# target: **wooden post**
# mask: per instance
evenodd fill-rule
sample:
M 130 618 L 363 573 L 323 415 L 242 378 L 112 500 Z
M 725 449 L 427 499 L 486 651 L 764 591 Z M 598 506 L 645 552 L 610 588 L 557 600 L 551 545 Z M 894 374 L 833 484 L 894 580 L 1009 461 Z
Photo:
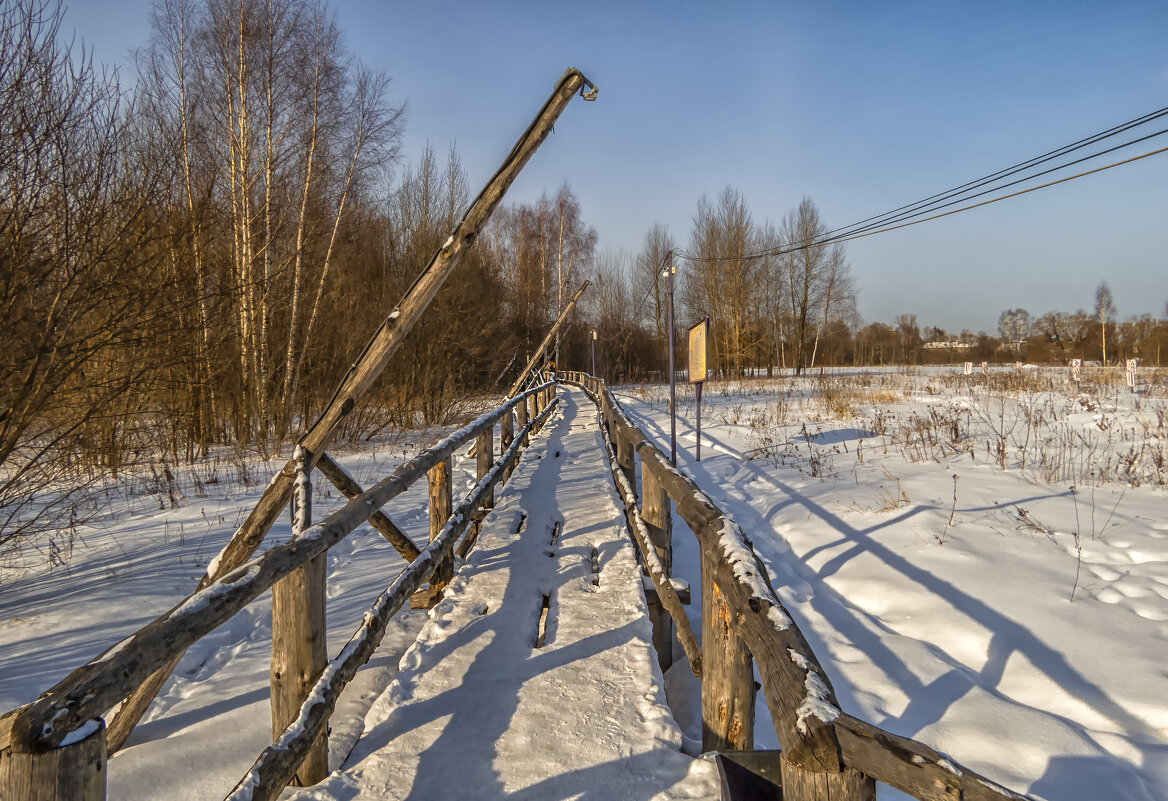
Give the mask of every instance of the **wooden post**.
M 610 427 L 617 453 L 617 460 L 631 487 L 636 488 L 635 475 L 635 457 L 632 445 L 628 438 L 628 434 L 619 425 Z
M 671 515 L 670 499 L 662 486 L 656 481 L 651 472 L 643 468 L 641 472 L 641 502 L 642 516 L 649 533 L 650 540 L 660 559 L 667 577 L 672 575 Z M 649 614 L 653 627 L 653 641 L 658 654 L 659 664 L 663 672 L 673 664 L 673 619 L 659 601 L 650 604 Z
M 327 554 L 322 553 L 278 582 L 272 589 L 272 654 L 270 674 L 271 709 L 273 740 L 298 717 L 301 706 L 327 664 L 325 613 L 325 593 Z M 294 538 L 311 526 L 311 454 L 302 446 L 297 445 L 294 457 L 297 468 L 292 505 Z M 312 786 L 328 776 L 327 728 L 313 743 L 293 782 L 297 786 Z
M 429 488 L 429 541 L 434 542 L 452 513 L 452 459 L 448 457 L 428 472 Z M 431 582 L 431 589 L 441 591 L 453 577 L 453 560 L 451 555 L 442 559 Z
M 508 411 L 502 418 L 500 426 L 500 459 L 514 441 L 515 436 L 514 429 L 514 419 L 512 411 Z M 514 463 L 510 463 L 505 466 L 504 471 L 503 481 L 508 481 L 513 470 Z
M 722 560 L 709 543 L 703 543 L 701 557 L 702 637 L 702 751 L 753 750 L 754 702 L 755 691 L 752 659 L 736 631 L 730 606 L 718 583 Z
M 797 767 L 780 755 L 783 795 L 784 801 L 876 801 L 875 781 L 857 770 L 847 769 L 834 773 L 817 772 Z M 958 798 L 962 797 L 959 791 L 951 795 L 938 793 L 935 798 Z M 943 792 L 942 788 L 934 788 Z
M 495 462 L 493 447 L 493 428 L 488 428 L 478 436 L 476 444 L 476 478 L 480 480 L 487 474 Z M 484 497 L 482 506 L 486 509 L 494 508 L 494 491 L 492 487 Z
M 6 801 L 104 801 L 106 794 L 107 754 L 105 724 L 100 718 L 82 726 L 77 732 L 79 736 L 89 732 L 77 742 L 45 751 L 31 751 L 13 742 L 11 748 L 0 753 L 0 797 Z
M 515 408 L 517 415 L 517 425 L 520 431 L 523 431 L 527 425 L 528 419 L 528 404 L 526 399 L 518 403 Z M 527 447 L 529 444 L 529 435 L 525 433 L 522 439 L 521 447 Z M 518 460 L 518 454 L 516 454 L 516 460 Z

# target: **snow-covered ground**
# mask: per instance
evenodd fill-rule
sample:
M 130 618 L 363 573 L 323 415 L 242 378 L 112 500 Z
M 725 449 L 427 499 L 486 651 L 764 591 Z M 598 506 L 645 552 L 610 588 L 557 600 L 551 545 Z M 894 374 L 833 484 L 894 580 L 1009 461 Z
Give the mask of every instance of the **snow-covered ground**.
M 844 371 L 805 378 L 707 384 L 702 401 L 702 462 L 696 462 L 693 393 L 684 387 L 678 403 L 678 462 L 751 537 L 784 602 L 795 616 L 831 677 L 845 709 L 886 729 L 924 741 L 1014 789 L 1049 799 L 1168 799 L 1168 500 L 1162 454 L 1168 446 L 1164 384 L 1134 396 L 1109 385 L 1074 390 L 1057 373 L 963 377 L 941 371 Z M 635 421 L 669 452 L 668 392 L 659 386 L 618 389 L 617 396 Z M 691 683 L 677 667 L 669 672 L 670 698 L 689 734 L 695 734 Z M 692 536 L 677 523 L 675 570 L 696 582 L 697 568 Z M 775 744 L 760 700 L 758 745 Z
M 77 529 L 71 556 L 61 565 L 25 554 L 23 569 L 11 560 L 0 575 L 0 710 L 5 711 L 32 700 L 67 674 L 173 606 L 193 590 L 203 572 L 253 506 L 280 462 L 221 458 L 195 468 L 171 469 L 171 481 L 127 477 L 107 489 L 100 516 Z M 271 599 L 268 592 L 226 624 L 192 646 L 130 740 L 109 762 L 108 793 L 110 799 L 207 799 L 224 797 L 272 738 L 268 697 L 271 638 Z M 329 654 L 338 653 L 360 622 L 363 613 L 405 563 L 381 536 L 365 524 L 329 552 L 327 621 Z M 379 651 L 351 684 L 332 720 L 331 761 L 339 765 L 360 733 L 365 710 L 387 682 L 426 618 L 424 612 L 405 609 L 394 618 Z M 334 448 L 332 456 L 364 486 L 369 486 L 447 432 L 419 431 L 350 454 Z M 426 484 L 423 480 L 387 505 L 386 512 L 417 543 L 425 543 L 428 532 Z M 313 485 L 313 515 L 319 520 L 344 500 L 318 473 Z M 455 488 L 473 484 L 475 460 L 455 457 Z M 290 537 L 290 521 L 283 515 L 270 530 L 267 545 Z
M 1168 801 L 1168 494 L 1164 488 L 1168 414 L 1163 377 L 1145 376 L 1139 396 L 1099 382 L 1074 389 L 1061 373 L 964 377 L 943 369 L 930 371 L 849 371 L 811 377 L 708 384 L 703 397 L 703 461 L 694 460 L 693 393 L 681 392 L 678 462 L 753 539 L 783 599 L 830 674 L 844 709 L 887 729 L 922 740 L 1014 789 L 1058 801 L 1106 799 Z M 0 712 L 19 705 L 185 597 L 249 509 L 277 463 L 226 460 L 173 473 L 173 480 L 123 482 L 109 489 L 102 515 L 76 529 L 71 556 L 0 569 Z M 128 746 L 110 761 L 110 799 L 223 797 L 271 738 L 267 698 L 271 604 L 266 596 L 190 650 Z M 374 659 L 350 688 L 332 722 L 333 765 L 341 766 L 362 729 L 381 734 L 415 720 L 414 740 L 453 738 L 443 727 L 467 716 L 456 709 L 428 718 L 396 703 L 443 698 L 443 687 L 413 681 L 419 668 L 440 666 L 451 625 L 481 634 L 488 621 L 450 603 L 415 646 L 427 615 L 402 610 Z M 329 554 L 329 651 L 337 653 L 373 600 L 403 564 L 379 534 L 363 526 Z M 661 713 L 656 666 L 627 656 L 621 664 L 636 664 L 643 695 L 630 707 L 603 711 L 619 725 L 651 726 L 673 777 L 692 772 L 675 749 L 681 736 Z M 366 486 L 426 445 L 421 434 L 337 457 Z M 633 418 L 668 451 L 667 391 L 660 387 L 625 387 L 617 394 Z M 478 756 L 449 767 L 472 779 L 490 775 L 507 796 L 552 787 L 534 767 L 526 779 Z M 699 737 L 693 684 L 683 659 L 664 679 L 670 704 L 684 734 Z M 421 482 L 386 510 L 418 543 L 426 538 L 426 488 Z M 545 428 L 573 472 L 592 444 L 569 418 Z M 525 690 L 498 694 L 539 748 L 539 699 Z M 612 504 L 612 484 L 569 471 L 562 491 L 594 499 L 591 516 Z M 695 542 L 675 516 L 675 570 L 698 587 Z M 337 793 L 352 798 L 359 763 L 368 767 L 372 740 L 357 746 Z M 515 485 L 528 481 L 548 513 L 567 500 L 517 471 Z M 318 519 L 341 500 L 321 479 L 315 483 L 314 512 Z M 604 539 L 599 517 L 577 543 L 561 542 L 559 558 Z M 553 616 L 550 640 L 534 659 L 551 660 L 570 632 Z M 455 492 L 473 483 L 474 459 L 455 459 Z M 482 540 L 489 551 L 507 542 L 507 498 L 501 494 L 498 538 Z M 776 745 L 760 699 L 757 745 Z M 474 674 L 474 654 L 449 664 L 450 676 Z M 586 566 L 573 564 L 538 580 L 567 581 Z M 489 577 L 489 552 L 482 549 L 467 567 Z M 599 776 L 617 761 L 596 751 L 598 770 L 580 774 Z M 555 784 L 563 797 L 592 796 L 588 789 Z M 290 535 L 282 519 L 269 536 L 276 542 Z M 563 739 L 568 723 L 553 723 L 549 733 Z M 507 743 L 511 728 L 488 738 Z M 644 761 L 629 752 L 630 771 Z

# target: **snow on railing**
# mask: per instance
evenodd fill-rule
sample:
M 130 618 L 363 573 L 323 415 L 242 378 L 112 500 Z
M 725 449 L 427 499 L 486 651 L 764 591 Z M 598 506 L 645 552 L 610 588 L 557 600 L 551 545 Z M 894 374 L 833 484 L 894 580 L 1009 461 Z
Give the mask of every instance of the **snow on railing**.
M 104 789 L 105 737 L 91 737 L 103 714 L 127 697 L 141 681 L 241 610 L 247 604 L 333 546 L 466 443 L 479 436 L 481 442 L 500 423 L 504 450 L 499 461 L 479 459 L 479 480 L 474 489 L 444 521 L 440 532 L 403 571 L 367 616 L 355 640 L 364 638 L 367 648 L 351 643 L 338 659 L 342 667 L 327 669 L 318 679 L 339 692 L 352 673 L 340 681 L 337 676 L 363 665 L 380 639 L 385 623 L 414 589 L 431 578 L 441 563 L 450 559 L 458 537 L 465 532 L 479 507 L 489 500 L 492 488 L 513 470 L 522 449 L 555 408 L 555 382 L 548 382 L 519 394 L 443 439 L 435 446 L 398 467 L 390 476 L 352 498 L 340 509 L 312 526 L 304 516 L 294 538 L 227 572 L 88 663 L 75 670 L 33 702 L 0 717 L 0 760 L 31 763 L 48 754 L 59 762 L 79 746 L 76 759 L 95 760 L 93 739 L 101 739 L 100 769 Z M 241 786 L 256 786 L 256 798 L 274 798 L 288 781 L 273 784 L 268 771 L 263 782 L 242 781 Z M 321 699 L 313 692 L 301 710 L 313 706 L 317 733 L 326 724 L 335 696 L 326 705 L 328 710 L 320 714 Z M 518 406 L 522 425 L 517 436 L 512 436 L 511 416 Z M 369 615 L 380 621 L 382 631 L 374 636 Z M 78 771 L 77 765 L 62 763 L 61 772 Z M 296 479 L 305 495 L 306 472 Z M 291 763 L 285 748 L 281 771 Z M 290 765 L 293 775 L 300 763 Z
M 826 673 L 788 611 L 782 605 L 747 535 L 711 499 L 632 423 L 602 380 L 583 373 L 568 373 L 568 381 L 582 386 L 599 408 L 605 442 L 611 442 L 614 479 L 629 509 L 630 528 L 638 545 L 645 537 L 636 498 L 634 453 L 641 458 L 642 498 L 647 480 L 664 489 L 697 539 L 702 551 L 702 684 L 703 750 L 753 749 L 754 663 L 762 680 L 762 688 L 781 747 L 783 795 L 787 801 L 818 801 L 826 798 L 854 801 L 874 799 L 877 780 L 919 799 L 975 799 L 987 801 L 1018 801 L 1026 799 L 917 741 L 888 732 L 843 713 Z M 655 585 L 659 579 L 659 562 L 645 558 Z M 666 607 L 677 623 L 685 614 Z M 642 546 L 647 555 L 654 548 Z

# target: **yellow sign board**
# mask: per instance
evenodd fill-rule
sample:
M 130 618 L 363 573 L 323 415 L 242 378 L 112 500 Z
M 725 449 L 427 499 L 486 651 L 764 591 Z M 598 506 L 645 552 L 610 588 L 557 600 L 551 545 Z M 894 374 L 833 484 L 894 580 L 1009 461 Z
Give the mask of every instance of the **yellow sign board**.
M 689 383 L 700 383 L 706 379 L 707 371 L 707 343 L 709 324 L 709 317 L 689 329 L 688 335 L 689 367 Z

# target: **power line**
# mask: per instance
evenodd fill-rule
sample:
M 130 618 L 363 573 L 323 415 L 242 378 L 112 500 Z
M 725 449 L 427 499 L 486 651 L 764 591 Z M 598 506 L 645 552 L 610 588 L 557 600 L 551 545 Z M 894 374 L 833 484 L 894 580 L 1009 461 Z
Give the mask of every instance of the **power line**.
M 813 247 L 860 238 L 957 213 L 1044 188 L 1162 153 L 1164 149 L 1158 150 L 1028 189 L 942 213 L 932 212 L 1047 175 L 1168 133 L 1167 128 L 1003 184 L 996 183 L 1001 180 L 1168 115 L 1168 106 L 1012 166 L 954 188 L 843 227 L 830 230 L 808 242 L 788 242 L 753 253 L 723 258 L 703 257 L 678 251 L 675 254 L 692 262 L 738 262 L 783 255 Z M 991 184 L 997 184 L 974 194 L 969 192 Z
M 806 245 L 798 245 L 762 255 L 779 256 L 799 251 L 822 244 L 851 241 L 941 218 L 1022 195 L 1110 169 L 1163 153 L 1168 152 L 1168 145 L 1166 147 L 1033 187 L 952 210 L 861 233 L 839 236 L 823 240 L 818 240 Z M 759 253 L 745 256 L 720 259 L 716 261 L 741 261 L 759 257 Z M 695 260 L 685 254 L 676 254 L 690 260 Z M 716 260 L 700 258 L 696 261 L 714 261 Z

